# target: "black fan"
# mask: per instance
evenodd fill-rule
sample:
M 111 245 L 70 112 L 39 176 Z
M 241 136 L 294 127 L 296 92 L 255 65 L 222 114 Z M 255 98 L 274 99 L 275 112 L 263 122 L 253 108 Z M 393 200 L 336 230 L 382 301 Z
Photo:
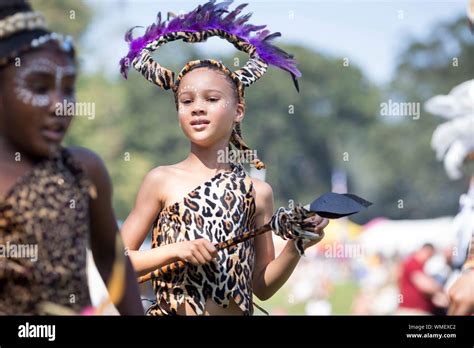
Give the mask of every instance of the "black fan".
M 351 215 L 357 213 L 374 204 L 354 194 L 340 194 L 332 192 L 328 192 L 313 201 L 307 208 L 309 210 L 316 213 L 323 218 L 335 219 Z

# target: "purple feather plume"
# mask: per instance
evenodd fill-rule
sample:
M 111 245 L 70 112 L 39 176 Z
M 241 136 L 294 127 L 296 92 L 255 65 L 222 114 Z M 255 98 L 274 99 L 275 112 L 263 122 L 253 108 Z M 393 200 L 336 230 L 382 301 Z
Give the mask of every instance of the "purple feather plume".
M 223 2 L 216 4 L 215 0 L 211 0 L 186 14 L 167 20 L 162 20 L 160 12 L 158 14 L 156 22 L 147 28 L 144 35 L 134 39 L 132 35 L 133 28 L 128 31 L 125 36 L 125 40 L 129 43 L 129 51 L 127 55 L 121 59 L 120 63 L 121 67 L 121 73 L 126 79 L 129 66 L 133 60 L 147 44 L 169 33 L 179 31 L 186 31 L 193 32 L 214 29 L 220 29 L 237 36 L 254 45 L 260 58 L 264 60 L 267 64 L 272 65 L 287 71 L 291 74 L 297 87 L 296 77 L 300 77 L 301 73 L 296 67 L 296 63 L 292 55 L 273 45 L 271 41 L 282 34 L 278 33 L 272 33 L 268 30 L 264 30 L 266 25 L 259 26 L 246 23 L 252 15 L 251 13 L 239 16 L 240 12 L 249 4 L 241 4 L 231 12 L 228 11 L 228 7 L 232 2 L 232 0 Z

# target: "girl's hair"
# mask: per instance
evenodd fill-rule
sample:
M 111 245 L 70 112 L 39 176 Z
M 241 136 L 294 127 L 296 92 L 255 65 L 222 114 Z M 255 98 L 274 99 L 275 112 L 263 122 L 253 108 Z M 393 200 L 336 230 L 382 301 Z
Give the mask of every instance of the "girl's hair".
M 31 11 L 31 7 L 28 3 L 23 0 L 2 0 L 0 4 L 0 20 L 19 12 L 24 12 Z
M 240 151 L 244 151 L 252 157 L 252 162 L 257 169 L 261 169 L 265 168 L 265 164 L 256 156 L 255 151 L 250 148 L 243 140 L 240 122 L 234 124 L 228 148 L 231 150 L 231 143 Z M 227 82 L 231 85 L 236 103 L 241 102 L 239 96 L 238 87 L 233 79 L 227 74 L 221 70 L 216 66 L 208 62 L 204 61 L 191 67 L 185 74 L 189 73 L 189 72 L 199 68 L 207 68 L 215 71 L 222 74 L 226 78 Z M 174 91 L 175 104 L 177 111 L 179 106 L 178 96 L 179 84 Z

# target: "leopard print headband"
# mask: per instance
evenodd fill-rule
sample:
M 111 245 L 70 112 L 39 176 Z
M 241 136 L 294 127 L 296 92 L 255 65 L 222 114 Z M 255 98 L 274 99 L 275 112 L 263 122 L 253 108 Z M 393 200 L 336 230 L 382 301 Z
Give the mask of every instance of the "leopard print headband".
M 234 72 L 229 69 L 219 61 L 210 59 L 205 61 L 215 66 L 231 77 L 235 81 L 239 91 L 239 95 L 243 95 L 243 88 L 249 86 L 263 76 L 267 70 L 268 64 L 257 55 L 255 46 L 250 44 L 234 35 L 229 34 L 222 30 L 217 29 L 208 31 L 194 32 L 176 32 L 170 33 L 151 42 L 142 49 L 139 54 L 132 62 L 133 67 L 138 71 L 149 81 L 166 90 L 170 89 L 176 90 L 182 77 L 194 66 L 205 60 L 199 60 L 188 62 L 179 74 L 175 81 L 175 72 L 162 66 L 152 58 L 151 53 L 166 43 L 181 39 L 186 42 L 201 42 L 212 36 L 218 36 L 226 39 L 239 49 L 249 54 L 250 58 L 244 67 Z

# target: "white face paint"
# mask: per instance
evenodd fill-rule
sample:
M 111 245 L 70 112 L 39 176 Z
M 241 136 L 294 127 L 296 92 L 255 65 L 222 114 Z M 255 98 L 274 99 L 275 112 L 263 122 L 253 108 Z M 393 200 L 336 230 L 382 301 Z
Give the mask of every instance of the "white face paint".
M 214 110 L 222 109 L 226 110 L 230 109 L 233 105 L 228 98 L 227 98 L 222 94 L 219 96 L 220 102 L 214 103 L 209 103 L 208 106 L 208 110 L 212 112 Z M 195 86 L 191 85 L 182 85 L 184 86 L 180 86 L 180 93 L 191 92 L 195 95 L 199 93 L 197 88 Z M 179 114 L 184 113 L 187 111 L 185 109 L 181 107 L 181 103 L 183 107 L 187 105 L 180 102 L 178 97 L 178 112 Z
M 61 83 L 64 77 L 76 75 L 76 68 L 70 65 L 66 66 L 61 66 L 49 59 L 41 58 L 34 61 L 34 63 L 30 66 L 22 67 L 15 79 L 15 92 L 19 100 L 25 104 L 31 105 L 35 107 L 45 107 L 51 104 L 50 92 L 40 93 L 31 90 L 31 88 L 28 84 L 28 80 L 33 74 L 44 73 L 54 76 L 55 80 L 55 90 L 60 92 L 61 88 Z

